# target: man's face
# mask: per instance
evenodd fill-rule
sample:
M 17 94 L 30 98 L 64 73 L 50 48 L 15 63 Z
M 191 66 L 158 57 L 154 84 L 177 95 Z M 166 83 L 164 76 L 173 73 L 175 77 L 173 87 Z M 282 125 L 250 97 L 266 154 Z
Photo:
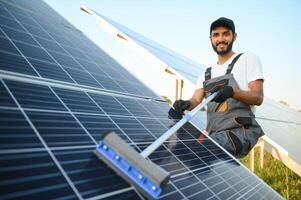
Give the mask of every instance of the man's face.
M 218 27 L 213 30 L 212 31 L 210 37 L 211 43 L 214 50 L 218 55 L 224 55 L 232 51 L 232 46 L 236 38 L 236 34 L 232 34 L 234 33 L 229 29 L 224 27 Z

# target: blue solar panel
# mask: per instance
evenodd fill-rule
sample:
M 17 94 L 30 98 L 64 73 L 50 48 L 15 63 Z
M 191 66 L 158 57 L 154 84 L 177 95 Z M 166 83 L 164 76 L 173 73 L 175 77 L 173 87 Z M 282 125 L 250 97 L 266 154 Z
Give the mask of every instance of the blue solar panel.
M 13 46 L 0 46 L 0 51 L 7 55 L 15 55 L 25 61 L 21 66 L 19 60 L 8 56 L 3 57 L 14 67 L 1 68 L 0 76 L 0 195 L 2 199 L 145 199 L 139 193 L 99 160 L 93 152 L 103 133 L 112 129 L 140 153 L 144 149 L 173 125 L 181 118 L 167 104 L 96 46 L 41 1 L 27 1 L 0 1 L 0 8 L 5 16 L 13 20 L 8 23 L 1 20 L 2 33 L 0 37 L 6 42 L 17 45 L 20 51 L 12 52 Z M 186 123 L 176 134 L 149 156 L 151 160 L 171 173 L 171 179 L 159 199 L 278 199 L 280 196 L 206 136 L 190 123 Z M 78 43 L 85 42 L 84 52 L 76 48 L 75 37 Z M 31 37 L 38 45 L 28 43 Z M 62 30 L 60 36 L 56 35 L 58 29 Z M 23 36 L 17 34 L 25 34 L 24 41 L 21 41 Z M 5 30 L 14 31 L 6 34 Z
M 61 18 L 56 17 L 60 22 L 61 27 L 64 31 L 57 28 L 58 21 L 47 20 L 35 12 L 27 12 L 19 7 L 7 3 L 0 8 L 5 11 L 5 16 L 1 16 L 1 32 L 0 39 L 2 59 L 4 59 L 0 66 L 4 70 L 43 77 L 66 82 L 71 82 L 88 86 L 138 95 L 149 96 L 155 98 L 160 98 L 155 94 L 142 84 L 136 85 L 137 79 L 130 75 L 128 71 L 101 50 L 67 22 Z M 11 60 L 16 60 L 16 66 L 11 67 Z M 20 69 L 24 64 L 28 70 Z M 51 13 L 49 9 L 47 13 Z
M 26 148 L 26 141 L 18 143 L 18 126 L 14 124 L 12 131 L 7 133 L 11 142 L 3 142 L 6 146 L 1 155 L 13 155 L 17 157 L 23 155 L 22 150 L 27 149 L 27 156 L 33 156 L 37 153 L 43 153 L 48 149 L 58 161 L 59 165 L 70 179 L 81 196 L 85 198 L 100 196 L 128 188 L 124 182 L 101 162 L 97 158 L 92 152 L 102 133 L 108 130 L 114 130 L 135 147 L 138 151 L 142 150 L 172 125 L 178 121 L 179 116 L 173 113 L 163 120 L 154 116 L 140 116 L 132 115 L 124 116 L 123 110 L 115 111 L 114 115 L 96 109 L 91 112 L 91 107 L 103 108 L 94 99 L 97 94 L 93 95 L 66 89 L 60 89 L 44 86 L 28 84 L 4 80 L 5 84 L 20 106 L 24 114 L 17 110 L 13 110 L 15 104 L 6 105 L 11 109 L 9 113 L 18 113 L 8 118 L 4 116 L 8 109 L 0 109 L 1 115 L 8 121 L 19 119 L 23 129 L 27 128 L 29 132 L 26 136 L 30 143 Z M 245 184 L 241 191 L 250 191 L 254 185 L 263 188 L 263 192 L 272 191 L 264 183 L 252 175 L 240 164 L 206 137 L 202 141 L 195 139 L 200 137 L 201 132 L 188 123 L 183 126 L 178 132 L 161 147 L 154 152 L 150 157 L 154 162 L 171 172 L 172 178 L 170 184 L 162 195 L 168 199 L 177 196 L 187 197 L 193 195 L 199 198 L 198 194 L 202 195 L 215 196 L 219 200 L 230 193 L 223 190 L 232 190 L 233 176 L 239 179 L 239 174 L 235 173 L 241 171 L 243 177 L 239 180 Z M 40 93 L 46 95 L 49 99 L 45 105 L 56 105 L 47 109 L 43 107 L 33 107 L 33 101 L 24 101 L 27 97 L 17 91 L 16 85 L 22 85 L 30 89 L 29 93 L 40 99 Z M 0 173 L 17 173 L 14 167 L 9 168 L 10 162 L 4 159 L 0 168 Z M 143 105 L 142 101 L 149 102 L 145 100 L 139 100 L 140 104 L 134 99 L 127 99 L 126 104 L 118 103 L 126 109 L 127 105 L 131 104 L 148 111 Z M 9 186 L 13 187 L 24 178 L 21 174 L 14 177 Z M 30 184 L 30 188 L 18 186 L 22 190 L 36 191 L 37 186 L 27 181 L 25 185 Z M 188 185 L 181 187 L 177 185 L 186 179 L 190 184 L 191 180 L 197 181 L 192 186 Z M 221 168 L 226 175 L 232 174 L 228 179 L 222 179 Z M 193 188 L 202 184 L 204 189 L 199 189 L 197 194 Z M 221 194 L 214 192 L 215 187 L 223 189 Z M 250 184 L 245 179 L 247 174 L 254 183 Z M 20 145 L 21 150 L 16 153 L 15 145 Z M 1 181 L 7 185 L 8 179 L 4 177 Z M 15 192 L 8 192 L 4 197 L 9 197 Z M 14 193 L 25 198 L 25 193 Z M 47 182 L 47 178 L 41 175 L 42 180 Z M 41 169 L 41 173 L 47 173 L 47 171 Z M 41 137 L 41 141 L 37 140 L 37 136 Z M 82 108 L 83 102 L 88 102 Z M 23 168 L 28 168 L 28 162 Z M 113 99 L 117 97 L 107 95 Z M 102 98 L 96 99 L 99 103 Z M 28 126 L 29 121 L 33 127 Z M 158 103 L 158 107 L 164 103 Z M 76 101 L 69 101 L 76 98 Z M 43 190 L 40 187 L 37 191 Z M 56 97 L 59 101 L 54 100 Z

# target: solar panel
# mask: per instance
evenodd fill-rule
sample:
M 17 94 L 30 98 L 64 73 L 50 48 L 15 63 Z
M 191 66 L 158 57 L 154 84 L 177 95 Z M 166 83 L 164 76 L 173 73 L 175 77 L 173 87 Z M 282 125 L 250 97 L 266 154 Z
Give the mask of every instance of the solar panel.
M 294 160 L 296 166 L 301 166 L 301 156 L 298 150 L 301 139 L 300 135 L 301 127 L 301 113 L 286 106 L 284 106 L 277 102 L 270 100 L 266 100 L 262 106 L 258 108 L 257 112 L 257 117 L 265 132 L 268 132 L 267 136 L 282 147 L 287 152 L 288 156 Z M 285 137 L 283 137 L 283 133 L 285 133 Z M 294 171 L 297 173 L 299 171 Z
M 92 11 L 111 25 L 118 30 L 119 34 L 124 34 L 151 53 L 153 55 L 157 57 L 162 61 L 184 77 L 190 81 L 195 84 L 197 82 L 198 74 L 199 74 L 206 69 L 206 67 L 182 55 L 177 53 L 172 50 L 167 48 L 148 38 L 128 28 L 109 18 L 95 11 Z
M 115 61 L 90 41 L 80 32 L 55 12 L 42 1 L 8 1 L 0 0 L 0 30 L 1 46 L 0 97 L 0 199 L 142 199 L 144 198 L 97 158 L 93 152 L 103 132 L 113 130 L 136 149 L 139 153 L 181 118 L 154 93 L 140 82 Z M 165 199 L 282 199 L 278 194 L 226 152 L 205 136 L 192 123 L 186 123 L 179 131 L 151 155 L 150 159 L 171 173 L 171 179 L 160 198 Z

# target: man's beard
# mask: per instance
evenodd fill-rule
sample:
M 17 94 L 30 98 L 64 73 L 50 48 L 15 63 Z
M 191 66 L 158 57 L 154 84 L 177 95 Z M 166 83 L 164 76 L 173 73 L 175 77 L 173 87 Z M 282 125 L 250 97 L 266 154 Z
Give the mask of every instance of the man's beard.
M 234 40 L 233 40 L 230 42 L 225 50 L 219 51 L 218 51 L 217 47 L 220 43 L 221 44 L 227 45 L 228 44 L 223 43 L 225 42 L 218 43 L 218 45 L 214 46 L 212 43 L 212 46 L 214 50 L 217 54 L 223 56 L 221 55 L 225 55 L 231 51 L 232 51 L 232 47 L 234 42 Z

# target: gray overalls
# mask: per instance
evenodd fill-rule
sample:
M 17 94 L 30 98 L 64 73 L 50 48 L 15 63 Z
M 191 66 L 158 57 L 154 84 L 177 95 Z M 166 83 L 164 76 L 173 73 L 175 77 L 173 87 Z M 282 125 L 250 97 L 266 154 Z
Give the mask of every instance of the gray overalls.
M 245 157 L 257 142 L 258 138 L 264 134 L 261 128 L 257 122 L 256 123 L 255 117 L 249 105 L 237 100 L 230 98 L 225 101 L 221 103 L 214 102 L 210 102 L 207 106 L 207 127 L 206 129 L 212 139 L 213 139 L 233 155 L 238 158 Z M 226 74 L 215 78 L 211 78 L 211 67 L 206 69 L 205 76 L 205 80 L 203 83 L 206 97 L 212 93 L 216 88 L 220 88 L 221 86 L 228 85 L 234 87 L 239 87 L 231 72 L 235 63 L 242 54 L 238 54 L 228 66 Z

